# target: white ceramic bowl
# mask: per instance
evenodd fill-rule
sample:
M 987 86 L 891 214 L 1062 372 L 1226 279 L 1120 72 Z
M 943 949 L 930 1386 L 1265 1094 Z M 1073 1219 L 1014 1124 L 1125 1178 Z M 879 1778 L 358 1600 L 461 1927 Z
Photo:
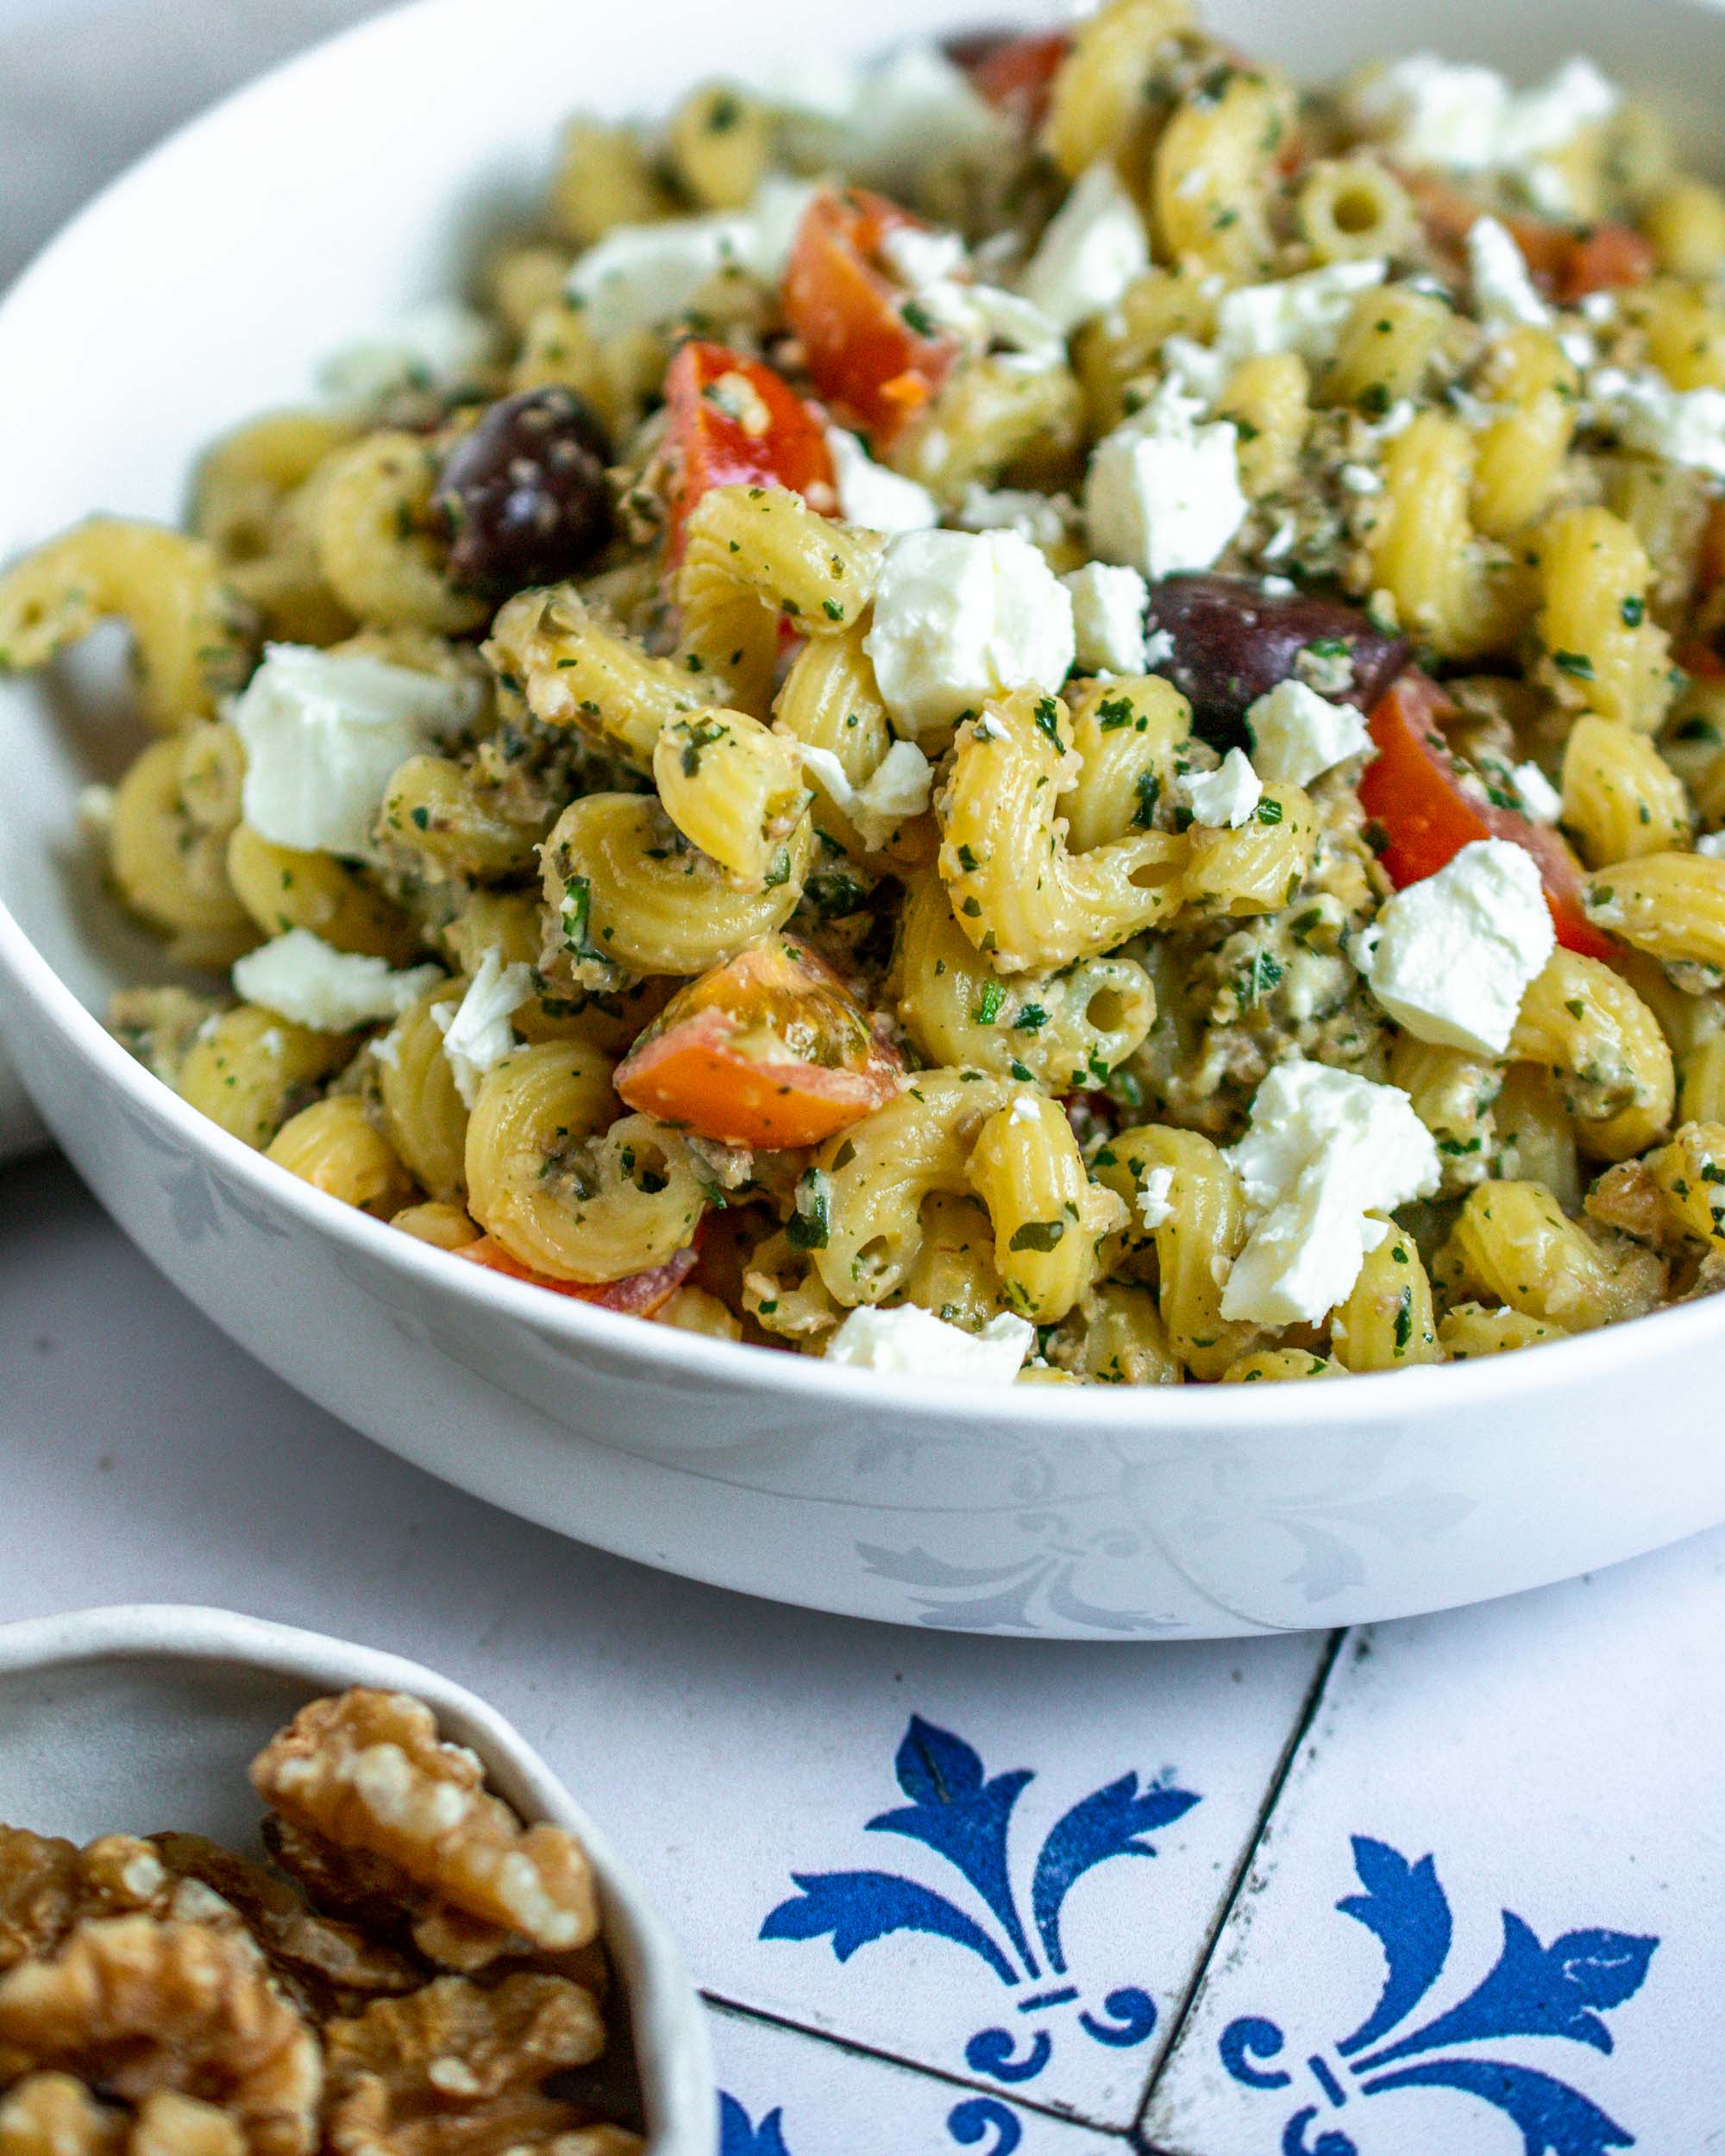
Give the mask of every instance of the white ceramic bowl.
M 605 1940 L 626 1995 L 648 2124 L 648 2156 L 713 2156 L 718 2111 L 704 2013 L 677 1946 L 600 1831 L 522 1738 L 485 1702 L 434 1672 L 396 1656 L 219 1609 L 133 1605 L 74 1613 L 0 1626 L 0 1821 L 84 1841 L 106 1832 L 192 1831 L 255 1854 L 259 1808 L 246 1778 L 249 1760 L 307 1700 L 356 1684 L 411 1693 L 436 1710 L 442 1733 L 478 1752 L 495 1788 L 529 1821 L 548 1820 L 574 1831 L 589 1852 L 599 1881 Z
M 1715 1402 L 1725 1348 L 1725 1299 L 1536 1352 L 1456 1368 L 1281 1388 L 968 1392 L 759 1353 L 603 1313 L 450 1261 L 294 1181 L 190 1111 L 106 1037 L 96 1018 L 111 986 L 160 967 L 99 897 L 74 830 L 78 785 L 114 772 L 130 744 L 87 662 L 50 688 L 1 694 L 0 1028 L 55 1134 L 123 1228 L 208 1314 L 275 1370 L 362 1431 L 441 1476 L 555 1528 L 656 1565 L 787 1601 L 891 1620 L 1074 1637 L 1222 1634 L 1379 1618 L 1511 1591 L 1642 1551 L 1725 1519 L 1725 1465 Z M 304 396 L 319 356 L 459 279 L 474 240 L 542 182 L 555 125 L 574 103 L 659 109 L 696 77 L 967 24 L 918 0 L 843 10 L 830 0 L 638 0 L 624 9 L 546 0 L 421 0 L 285 67 L 181 134 L 85 210 L 0 307 L 0 560 L 96 508 L 173 517 L 198 447 L 245 414 Z M 1374 51 L 1433 44 L 1529 74 L 1578 47 L 1668 110 L 1702 153 L 1725 92 L 1725 19 L 1690 0 L 1450 1 L 1415 17 L 1395 0 L 1215 0 L 1223 31 L 1322 78 Z M 969 0 L 969 26 L 998 14 L 990 0 Z

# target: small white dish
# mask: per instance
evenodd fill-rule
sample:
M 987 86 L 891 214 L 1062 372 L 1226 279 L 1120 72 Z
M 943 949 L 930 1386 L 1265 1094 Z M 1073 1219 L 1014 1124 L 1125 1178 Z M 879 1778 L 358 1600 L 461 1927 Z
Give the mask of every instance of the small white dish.
M 605 1941 L 627 2000 L 647 2122 L 647 2156 L 714 2156 L 718 2108 L 703 2009 L 677 1945 L 603 1834 L 522 1737 L 481 1700 L 435 1672 L 400 1658 L 304 1631 L 213 1608 L 138 1604 L 72 1613 L 0 1626 L 0 1821 L 83 1842 L 109 1831 L 190 1830 L 255 1854 L 259 1807 L 246 1779 L 249 1759 L 309 1699 L 356 1685 L 408 1692 L 434 1708 L 443 1735 L 475 1751 L 496 1789 L 530 1821 L 547 1820 L 572 1830 L 587 1850 L 599 1881 Z
M 1100 1639 L 1234 1634 L 1381 1619 L 1515 1591 L 1628 1557 L 1725 1520 L 1717 1374 L 1725 1362 L 1725 1297 L 1519 1356 L 1317 1385 L 986 1390 L 849 1369 L 641 1324 L 451 1260 L 299 1183 L 203 1119 L 133 1062 L 98 1023 L 111 988 L 163 975 L 159 952 L 103 897 L 77 828 L 79 786 L 113 776 L 134 747 L 106 643 L 46 684 L 0 684 L 0 1034 L 60 1143 L 122 1228 L 216 1324 L 329 1410 L 433 1473 L 555 1529 L 658 1567 L 812 1608 L 960 1629 Z M 535 0 L 417 0 L 274 72 L 166 143 L 89 207 L 0 304 L 0 561 L 97 509 L 175 520 L 201 448 L 242 417 L 308 395 L 321 357 L 467 276 L 474 245 L 543 188 L 556 128 L 571 106 L 661 113 L 701 77 L 764 74 L 790 54 L 839 55 L 997 22 L 1000 0 L 888 0 L 844 10 L 829 0 L 640 0 L 626 9 Z M 1446 0 L 1414 15 L 1399 0 L 1207 0 L 1219 32 L 1316 80 L 1416 45 L 1537 78 L 1578 50 L 1670 115 L 1692 160 L 1713 154 L 1725 89 L 1725 12 L 1697 0 L 1550 0 L 1542 7 Z

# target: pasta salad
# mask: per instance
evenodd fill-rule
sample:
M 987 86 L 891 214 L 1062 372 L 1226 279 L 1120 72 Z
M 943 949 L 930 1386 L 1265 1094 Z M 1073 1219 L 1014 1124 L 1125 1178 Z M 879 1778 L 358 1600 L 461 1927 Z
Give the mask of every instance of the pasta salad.
M 660 1324 L 870 1369 L 987 1382 L 1154 1384 L 1306 1379 L 1466 1359 L 1562 1338 L 1725 1285 L 1725 194 L 1680 169 L 1662 123 L 1580 59 L 1533 87 L 1422 53 L 1309 89 L 1208 34 L 1182 0 L 1112 0 L 1071 28 L 902 53 L 871 69 L 699 85 L 662 122 L 570 122 L 538 221 L 474 268 L 482 303 L 433 302 L 330 358 L 316 399 L 241 426 L 204 457 L 187 531 L 98 516 L 0 576 L 0 665 L 34 669 L 108 617 L 129 625 L 148 747 L 83 806 L 114 893 L 187 974 L 116 998 L 116 1035 L 181 1097 L 290 1173 L 463 1261 Z

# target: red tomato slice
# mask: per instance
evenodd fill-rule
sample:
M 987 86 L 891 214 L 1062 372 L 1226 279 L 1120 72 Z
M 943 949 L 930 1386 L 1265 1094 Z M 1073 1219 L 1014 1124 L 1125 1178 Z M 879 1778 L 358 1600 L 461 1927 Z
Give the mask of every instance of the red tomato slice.
M 1047 116 L 1054 78 L 1071 47 L 1070 32 L 1056 30 L 1020 35 L 1010 32 L 979 33 L 945 41 L 944 50 L 964 72 L 979 95 L 1008 116 L 1026 135 L 1035 133 Z
M 839 978 L 809 949 L 783 935 L 764 939 L 681 990 L 618 1068 L 612 1083 L 627 1105 L 655 1119 L 728 1144 L 774 1150 L 817 1144 L 892 1098 L 899 1091 L 903 1070 L 897 1055 L 876 1037 L 867 1016 Z
M 958 354 L 957 339 L 916 330 L 902 314 L 905 295 L 877 264 L 881 242 L 895 229 L 919 226 L 919 221 L 885 197 L 858 191 L 842 195 L 825 190 L 813 198 L 803 215 L 783 283 L 787 317 L 803 345 L 808 371 L 822 397 L 849 421 L 869 430 L 878 443 L 886 443 L 944 383 Z
M 671 362 L 665 385 L 668 409 L 668 449 L 677 475 L 671 511 L 671 561 L 675 564 L 687 516 L 706 491 L 726 485 L 777 486 L 802 494 L 828 514 L 837 506 L 832 461 L 822 423 L 808 404 L 773 369 L 717 343 L 696 342 L 683 345 Z
M 685 1282 L 699 1260 L 698 1250 L 692 1244 L 661 1267 L 605 1284 L 586 1285 L 549 1276 L 524 1265 L 487 1235 L 452 1252 L 455 1257 L 575 1300 L 643 1319 L 656 1313 Z
M 1502 220 L 1517 244 L 1530 274 L 1542 292 L 1562 306 L 1572 306 L 1591 292 L 1642 284 L 1651 276 L 1657 262 L 1652 246 L 1631 227 L 1616 223 L 1578 227 L 1529 216 L 1512 214 Z M 1400 177 L 1414 201 L 1426 234 L 1433 244 L 1458 255 L 1473 225 L 1484 212 L 1477 204 L 1430 173 L 1402 172 Z
M 1590 293 L 1646 283 L 1657 264 L 1652 245 L 1631 227 L 1614 222 L 1579 229 L 1532 217 L 1513 216 L 1505 221 L 1537 285 L 1560 305 L 1571 306 Z
M 1436 721 L 1451 705 L 1442 688 L 1416 670 L 1405 673 L 1373 708 L 1368 724 L 1379 753 L 1366 767 L 1358 788 L 1363 807 L 1388 837 L 1380 859 L 1398 889 L 1431 877 L 1468 843 L 1496 837 L 1518 844 L 1533 856 L 1540 869 L 1559 943 L 1579 954 L 1609 961 L 1615 953 L 1611 940 L 1589 921 L 1581 901 L 1585 872 L 1558 831 L 1465 792 L 1456 764 Z

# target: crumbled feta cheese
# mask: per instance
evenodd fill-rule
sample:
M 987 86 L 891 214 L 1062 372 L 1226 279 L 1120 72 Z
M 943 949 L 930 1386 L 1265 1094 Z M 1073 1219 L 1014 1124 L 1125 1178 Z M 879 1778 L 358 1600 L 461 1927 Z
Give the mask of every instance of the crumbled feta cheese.
M 1176 572 L 1210 568 L 1227 547 L 1250 511 L 1239 474 L 1236 429 L 1232 423 L 1195 424 L 1198 404 L 1167 388 L 1096 445 L 1089 461 L 1083 500 L 1093 552 L 1106 561 L 1133 567 L 1153 581 Z
M 887 534 L 932 528 L 940 521 L 940 508 L 925 487 L 873 461 L 859 437 L 845 429 L 829 425 L 825 436 L 832 459 L 841 515 L 850 523 Z
M 338 1033 L 380 1020 L 398 1018 L 417 998 L 444 978 L 440 968 L 431 964 L 394 973 L 384 959 L 339 951 L 304 929 L 294 929 L 242 956 L 233 967 L 233 986 L 242 999 L 314 1031 Z
M 854 181 L 899 195 L 913 188 L 932 160 L 951 157 L 988 158 L 1011 149 L 1012 124 L 976 92 L 967 75 L 933 45 L 906 46 L 881 66 L 862 69 L 830 62 L 800 63 L 775 72 L 764 94 L 793 121 L 792 145 L 805 167 L 841 170 Z
M 741 270 L 764 282 L 776 283 L 782 274 L 796 229 L 813 189 L 776 175 L 767 181 L 747 210 L 613 229 L 577 258 L 565 281 L 565 294 L 580 308 L 594 335 L 601 338 L 663 324 L 685 313 L 709 279 L 724 270 Z
M 881 241 L 879 252 L 885 263 L 899 279 L 919 294 L 952 280 L 964 272 L 968 261 L 965 242 L 958 233 L 906 224 L 894 227 Z
M 1175 1178 L 1174 1169 L 1166 1165 L 1158 1165 L 1149 1169 L 1137 1194 L 1138 1209 L 1145 1229 L 1152 1233 L 1172 1217 L 1171 1193 Z
M 1522 254 L 1508 229 L 1494 217 L 1477 218 L 1468 232 L 1466 247 L 1476 311 L 1488 323 L 1519 323 L 1536 327 L 1548 326 L 1552 316 L 1534 286 Z
M 1561 796 L 1536 762 L 1527 761 L 1515 766 L 1509 775 L 1521 810 L 1533 820 L 1554 824 L 1561 815 Z
M 1115 304 L 1131 283 L 1151 267 L 1150 246 L 1143 218 L 1120 179 L 1113 159 L 1101 159 L 1083 171 L 1044 233 L 1023 275 L 1020 286 L 1026 297 L 1068 332 Z
M 1167 630 L 1159 628 L 1150 633 L 1146 640 L 1142 670 L 1147 673 L 1153 672 L 1173 660 L 1176 647 L 1172 633 Z
M 1009 1112 L 1009 1122 L 1020 1125 L 1040 1124 L 1041 1117 L 1037 1099 L 1034 1095 L 1021 1094 L 1014 1097 Z
M 1389 1016 L 1420 1039 L 1488 1056 L 1501 1056 L 1508 1048 L 1524 993 L 1555 949 L 1555 932 L 1538 864 L 1526 849 L 1505 840 L 1490 839 L 1465 845 L 1442 870 L 1393 894 L 1355 943 L 1354 955 L 1376 999 Z
M 1033 368 L 1062 364 L 1066 357 L 1064 329 L 1027 297 L 971 278 L 965 244 L 958 235 L 905 225 L 888 235 L 880 250 L 888 267 L 910 290 L 913 303 L 933 324 L 980 348 L 1000 343 Z
M 1356 708 L 1330 701 L 1302 680 L 1289 678 L 1255 701 L 1245 713 L 1245 725 L 1252 747 L 1252 762 L 1262 778 L 1302 787 L 1343 761 L 1373 750 L 1372 740 L 1363 716 Z
M 1229 1272 L 1220 1303 L 1224 1318 L 1273 1326 L 1319 1321 L 1352 1291 L 1367 1250 L 1381 1238 L 1381 1227 L 1365 1218 L 1434 1192 L 1440 1181 L 1440 1162 L 1434 1141 L 1401 1090 L 1297 1057 L 1274 1067 L 1258 1089 L 1246 1135 L 1227 1154 L 1245 1188 L 1250 1236 Z
M 1615 368 L 1596 373 L 1588 386 L 1594 419 L 1614 430 L 1626 447 L 1673 463 L 1703 470 L 1725 479 L 1725 392 L 1709 387 L 1679 392 L 1651 368 L 1629 374 Z
M 1003 1313 L 975 1334 L 944 1321 L 916 1306 L 907 1304 L 886 1310 L 864 1307 L 853 1309 L 827 1343 L 824 1359 L 849 1366 L 900 1375 L 973 1382 L 1011 1383 L 1035 1339 L 1034 1327 L 1024 1319 Z
M 1165 341 L 1163 360 L 1171 376 L 1208 404 L 1219 396 L 1239 366 L 1249 359 L 1280 353 L 1295 353 L 1316 368 L 1332 360 L 1339 333 L 1358 295 L 1383 283 L 1388 266 L 1382 259 L 1339 262 L 1278 281 L 1230 290 L 1219 301 L 1214 336 L 1208 346 L 1178 335 Z
M 443 1037 L 443 1050 L 461 1099 L 469 1110 L 474 1106 L 482 1076 L 511 1053 L 515 1044 L 511 1015 L 532 993 L 532 969 L 524 962 L 505 963 L 499 949 L 487 949 L 458 1006 L 437 1005 L 431 1013 Z
M 230 712 L 247 755 L 242 803 L 246 822 L 261 836 L 285 847 L 363 856 L 371 849 L 373 827 L 392 774 L 409 757 L 464 730 L 478 715 L 483 695 L 477 683 L 423 674 L 361 655 L 328 653 L 310 646 L 273 643 Z
M 1587 322 L 1596 326 L 1607 325 L 1615 319 L 1618 308 L 1618 295 L 1609 289 L 1584 294 L 1579 304 L 1579 311 Z
M 1290 513 L 1282 518 L 1261 547 L 1259 559 L 1265 561 L 1278 560 L 1290 552 L 1298 540 L 1298 520 Z
M 1259 579 L 1259 588 L 1266 598 L 1283 598 L 1294 596 L 1298 588 L 1292 580 L 1282 575 L 1270 574 Z
M 1374 495 L 1383 491 L 1383 481 L 1380 473 L 1371 467 L 1356 462 L 1342 465 L 1339 473 L 1340 483 L 1346 491 L 1361 497 Z
M 1030 685 L 1057 691 L 1071 669 L 1076 650 L 1071 599 L 1035 548 L 1013 531 L 966 533 L 936 530 L 899 535 L 888 542 L 877 586 L 873 625 L 865 641 L 883 699 L 900 734 L 910 741 L 950 725 L 998 693 Z
M 1240 828 L 1252 819 L 1264 792 L 1258 776 L 1243 750 L 1230 749 L 1219 768 L 1208 773 L 1189 772 L 1176 780 L 1192 812 L 1194 823 L 1211 828 Z
M 1563 148 L 1585 127 L 1609 117 L 1620 103 L 1619 93 L 1591 62 L 1581 57 L 1565 62 L 1545 84 L 1517 94 L 1502 75 L 1487 67 L 1449 62 L 1427 53 L 1397 60 L 1366 85 L 1352 101 L 1359 125 L 1391 145 L 1406 161 L 1462 172 L 1503 172 L 1521 176 L 1551 210 L 1565 210 L 1571 207 L 1561 174 L 1542 161 Z
M 1050 495 L 1027 489 L 991 489 L 974 481 L 968 483 L 963 501 L 953 519 L 958 528 L 967 531 L 1013 530 L 1044 552 L 1064 542 L 1076 507 L 1067 494 Z
M 318 385 L 325 395 L 342 404 L 373 404 L 409 389 L 444 390 L 473 385 L 500 356 L 498 330 L 484 316 L 461 304 L 443 298 L 406 310 L 380 335 L 347 346 L 327 358 L 317 369 Z
M 1697 854 L 1709 859 L 1725 859 L 1725 830 L 1700 835 L 1694 842 L 1694 849 Z
M 1138 674 L 1145 671 L 1147 654 L 1145 617 L 1149 600 L 1148 586 L 1133 568 L 1093 562 L 1061 579 L 1072 597 L 1078 671 L 1091 674 Z
M 837 756 L 827 750 L 806 747 L 801 751 L 804 766 L 823 786 L 836 807 L 850 820 L 867 849 L 879 850 L 906 822 L 928 811 L 932 793 L 932 769 L 925 753 L 912 742 L 898 741 L 893 743 L 880 764 L 861 787 L 851 785 Z
M 1592 368 L 1597 359 L 1597 348 L 1595 339 L 1586 331 L 1578 329 L 1561 332 L 1555 340 L 1564 355 L 1579 373 L 1585 374 Z

